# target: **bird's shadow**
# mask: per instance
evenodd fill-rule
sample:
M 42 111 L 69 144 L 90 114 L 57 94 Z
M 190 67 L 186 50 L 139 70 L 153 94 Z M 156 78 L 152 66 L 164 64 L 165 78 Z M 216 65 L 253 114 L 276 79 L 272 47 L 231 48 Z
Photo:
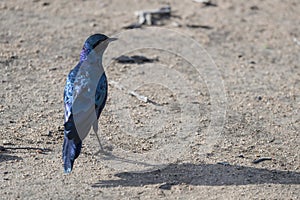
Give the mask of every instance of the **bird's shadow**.
M 102 148 L 101 148 L 93 155 L 101 156 L 99 157 L 103 160 L 113 160 L 122 162 L 131 164 L 144 166 L 147 167 L 156 167 L 156 168 L 164 165 L 155 165 L 144 162 L 141 162 L 124 158 L 115 155 L 111 152 L 112 148 L 110 146 L 109 149 L 109 151 L 105 150 Z M 107 149 L 108 147 L 104 147 Z
M 187 163 L 185 164 L 170 164 L 165 167 L 164 168 L 146 172 L 125 172 L 114 174 L 119 179 L 115 180 L 101 180 L 91 186 L 96 187 L 108 187 L 129 186 L 133 187 L 156 184 L 161 184 L 160 189 L 170 189 L 174 185 L 186 184 L 191 185 L 221 186 L 224 185 L 238 185 L 261 184 L 300 184 L 300 173 L 298 172 L 287 171 L 271 170 L 261 168 L 249 167 L 234 165 L 206 164 L 191 164 Z

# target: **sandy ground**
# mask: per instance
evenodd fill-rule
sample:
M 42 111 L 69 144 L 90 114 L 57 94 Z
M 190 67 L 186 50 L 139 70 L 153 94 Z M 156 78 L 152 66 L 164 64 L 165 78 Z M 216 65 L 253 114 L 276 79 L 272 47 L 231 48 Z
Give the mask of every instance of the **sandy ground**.
M 20 0 L 16 1 L 0 1 L 0 70 L 1 76 L 0 97 L 0 199 L 88 199 L 92 198 L 103 199 L 300 199 L 300 57 L 300 2 L 296 0 L 268 0 L 262 1 L 214 0 L 215 6 L 207 6 L 191 1 L 65 1 Z M 106 56 L 106 72 L 110 81 L 116 81 L 130 89 L 146 96 L 156 103 L 144 103 L 113 86 L 109 85 L 109 98 L 100 120 L 101 136 L 108 156 L 96 154 L 98 146 L 93 133 L 85 140 L 82 153 L 76 161 L 73 172 L 68 176 L 63 173 L 61 155 L 63 136 L 63 106 L 62 97 L 65 78 L 69 71 L 77 62 L 84 40 L 93 33 L 103 33 L 107 35 L 118 35 L 122 39 L 109 47 Z M 167 4 L 172 7 L 172 17 L 158 22 L 156 28 L 165 28 L 175 34 L 160 34 L 164 39 L 161 44 L 158 36 L 147 42 L 143 35 L 149 32 L 146 28 L 122 38 L 123 27 L 136 21 L 134 11 L 158 8 Z M 107 58 L 122 55 L 142 55 L 159 60 L 153 63 L 139 64 L 120 64 Z M 175 55 L 172 51 L 186 49 L 196 61 L 211 57 L 211 61 L 192 68 L 193 61 L 181 55 Z M 191 43 L 183 38 L 192 39 L 203 47 L 207 53 L 194 51 Z M 273 159 L 255 164 L 251 161 L 267 156 Z M 126 51 L 128 44 L 138 44 L 140 49 Z M 146 48 L 151 43 L 160 44 L 160 49 Z

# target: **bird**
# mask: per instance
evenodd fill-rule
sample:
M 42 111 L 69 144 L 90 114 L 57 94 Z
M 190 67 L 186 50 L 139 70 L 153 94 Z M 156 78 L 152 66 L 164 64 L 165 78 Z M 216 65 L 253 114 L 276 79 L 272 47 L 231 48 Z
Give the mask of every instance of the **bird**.
M 100 140 L 97 134 L 98 128 L 98 120 L 103 109 L 104 109 L 107 97 L 108 87 L 107 78 L 102 63 L 102 58 L 105 50 L 110 42 L 117 40 L 117 38 L 111 38 L 103 34 L 96 33 L 90 36 L 86 39 L 80 54 L 80 59 L 78 63 L 69 73 L 67 77 L 63 95 L 64 105 L 64 137 L 62 153 L 64 171 L 67 175 L 72 171 L 75 159 L 77 159 L 81 152 L 83 139 L 87 136 L 92 127 L 97 137 L 101 150 L 103 150 Z

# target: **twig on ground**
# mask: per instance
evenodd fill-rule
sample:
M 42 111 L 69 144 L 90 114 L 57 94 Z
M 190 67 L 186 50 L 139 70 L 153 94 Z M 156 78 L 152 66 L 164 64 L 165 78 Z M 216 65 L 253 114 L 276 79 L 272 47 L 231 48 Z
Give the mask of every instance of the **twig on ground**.
M 138 11 L 135 13 L 138 17 L 138 20 L 139 24 L 144 24 L 151 25 L 155 24 L 155 21 L 163 18 L 170 17 L 171 13 L 171 7 L 169 6 L 165 6 L 158 9 L 150 10 L 146 10 Z
M 258 159 L 257 159 L 251 162 L 254 164 L 257 164 L 264 161 L 271 160 L 273 159 L 270 157 L 262 157 Z
M 169 18 L 171 15 L 171 7 L 169 6 L 165 6 L 158 9 L 150 10 L 146 10 L 136 11 L 135 14 L 138 18 L 138 22 L 123 27 L 124 29 L 128 29 L 141 28 L 143 24 L 144 25 L 149 25 L 149 26 L 157 24 L 157 20 L 158 21 L 165 18 Z
M 193 0 L 194 2 L 201 3 L 206 6 L 212 6 L 216 7 L 217 5 L 211 2 L 211 0 Z
M 124 91 L 124 90 L 129 94 L 137 98 L 137 99 L 146 103 L 149 101 L 147 97 L 139 94 L 137 92 L 130 90 L 126 89 L 124 86 L 119 83 L 114 81 L 110 81 L 109 84 L 115 87 L 120 90 Z

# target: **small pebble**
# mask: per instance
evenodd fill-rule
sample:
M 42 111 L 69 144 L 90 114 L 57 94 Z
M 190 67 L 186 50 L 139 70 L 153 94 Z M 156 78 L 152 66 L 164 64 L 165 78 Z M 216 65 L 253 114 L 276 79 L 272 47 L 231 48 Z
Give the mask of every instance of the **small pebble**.
M 261 96 L 257 96 L 256 99 L 258 101 L 262 100 L 262 97 Z
M 259 10 L 258 6 L 254 6 L 256 5 L 252 6 L 249 8 L 252 10 Z
M 172 22 L 172 26 L 177 27 L 181 27 L 182 25 L 177 22 Z
M 90 23 L 89 25 L 92 27 L 96 27 L 98 25 L 95 23 Z
M 49 2 L 46 2 L 42 3 L 42 6 L 49 6 L 51 4 Z
M 243 154 L 241 154 L 237 157 L 241 158 L 245 158 Z

